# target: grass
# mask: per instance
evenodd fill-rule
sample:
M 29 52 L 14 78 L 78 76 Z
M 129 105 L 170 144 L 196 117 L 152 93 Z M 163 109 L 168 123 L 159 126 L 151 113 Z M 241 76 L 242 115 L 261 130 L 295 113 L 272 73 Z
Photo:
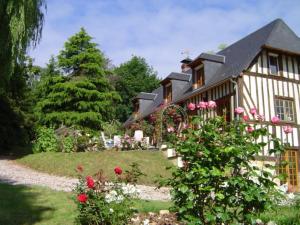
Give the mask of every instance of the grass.
M 38 187 L 28 187 L 19 185 L 15 186 L 7 184 L 0 184 L 0 224 L 11 225 L 30 225 L 34 224 L 49 225 L 55 225 L 62 224 L 66 225 L 73 224 L 76 216 L 76 206 L 73 200 L 72 193 L 68 193 L 50 190 L 50 189 Z M 135 200 L 135 206 L 139 212 L 157 212 L 162 209 L 168 209 L 172 204 L 168 202 L 155 201 Z
M 266 223 L 269 221 L 274 221 L 276 224 L 281 225 L 299 225 L 300 223 L 300 205 L 296 206 L 278 206 L 273 210 L 266 212 L 260 215 L 259 216 L 260 219 Z
M 63 224 L 67 225 L 72 224 L 76 216 L 75 205 L 72 200 L 71 195 L 63 192 L 55 192 L 45 188 L 36 188 L 38 187 L 31 188 L 24 186 L 14 186 L 6 184 L 0 184 L 0 224 L 10 225 L 45 224 L 50 225 L 59 224 Z
M 140 184 L 153 185 L 159 176 L 166 177 L 170 177 L 172 171 L 166 170 L 166 167 L 172 166 L 171 162 L 166 159 L 161 152 L 143 151 L 127 151 L 119 152 L 106 150 L 108 151 L 96 152 L 64 153 L 45 153 L 33 154 L 25 156 L 16 160 L 19 163 L 36 170 L 52 174 L 73 177 L 77 176 L 76 169 L 77 165 L 82 165 L 84 168 L 84 175 L 92 175 L 98 172 L 100 169 L 103 170 L 105 175 L 110 179 L 115 176 L 113 170 L 115 166 L 119 166 L 125 170 L 129 169 L 129 165 L 136 161 L 139 164 L 142 171 L 147 176 L 142 176 L 139 182 Z
M 47 188 L 37 187 L 30 187 L 19 185 L 0 184 L 0 224 L 11 225 L 55 225 L 62 224 L 66 225 L 73 224 L 77 214 L 76 210 L 76 206 L 73 200 L 74 196 L 70 193 L 54 191 Z M 261 219 L 265 222 L 267 222 L 271 220 L 275 222 L 279 225 L 300 225 L 300 206 L 278 206 L 275 210 L 266 212 L 258 216 Z M 134 207 L 140 212 L 157 212 L 162 209 L 168 209 L 172 204 L 169 202 L 156 201 L 136 200 Z

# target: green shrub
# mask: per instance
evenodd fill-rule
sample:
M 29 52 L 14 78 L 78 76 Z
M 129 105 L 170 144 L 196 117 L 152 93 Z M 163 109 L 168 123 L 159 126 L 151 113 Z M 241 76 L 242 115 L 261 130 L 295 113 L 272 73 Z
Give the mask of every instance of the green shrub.
M 174 201 L 174 210 L 178 212 L 179 219 L 183 220 L 190 225 L 197 224 L 252 224 L 255 219 L 256 213 L 263 212 L 271 207 L 274 197 L 278 193 L 275 188 L 276 184 L 272 180 L 272 173 L 266 170 L 262 171 L 250 163 L 268 143 L 261 142 L 267 139 L 275 148 L 268 150 L 270 154 L 274 153 L 277 155 L 283 153 L 283 147 L 279 140 L 268 133 L 267 128 L 259 125 L 249 132 L 248 125 L 241 120 L 227 123 L 222 116 L 204 120 L 200 116 L 195 116 L 192 121 L 192 125 L 195 129 L 189 128 L 183 131 L 183 136 L 173 143 L 175 149 L 182 157 L 184 164 L 183 168 L 176 169 L 173 173 L 172 178 L 168 179 L 164 184 L 172 187 L 172 197 Z M 266 167 L 272 167 L 266 163 Z
M 72 136 L 68 136 L 63 138 L 62 137 L 61 144 L 62 148 L 62 152 L 71 153 L 69 152 L 74 152 L 75 150 L 75 138 Z
M 114 171 L 116 175 L 116 179 L 107 186 L 107 181 L 102 171 L 101 171 L 94 177 L 89 176 L 83 177 L 81 173 L 83 170 L 83 166 L 78 166 L 77 169 L 79 172 L 79 183 L 75 189 L 76 197 L 76 201 L 78 212 L 79 212 L 76 220 L 77 224 L 86 225 L 94 224 L 109 225 L 124 225 L 128 224 L 133 215 L 136 210 L 133 208 L 134 202 L 134 198 L 136 198 L 138 193 L 136 187 L 136 182 L 139 176 L 143 175 L 140 170 L 137 164 L 132 164 L 131 170 L 123 172 L 120 167 L 115 167 Z
M 54 152 L 59 151 L 59 145 L 57 137 L 53 128 L 41 127 L 39 127 L 36 132 L 36 137 L 37 137 L 33 145 L 33 151 L 34 153 L 45 152 Z
M 281 225 L 299 225 L 300 223 L 300 200 L 298 199 L 294 204 L 285 206 L 275 206 L 273 209 L 258 216 L 262 221 L 266 223 L 270 221 L 274 221 L 276 224 Z

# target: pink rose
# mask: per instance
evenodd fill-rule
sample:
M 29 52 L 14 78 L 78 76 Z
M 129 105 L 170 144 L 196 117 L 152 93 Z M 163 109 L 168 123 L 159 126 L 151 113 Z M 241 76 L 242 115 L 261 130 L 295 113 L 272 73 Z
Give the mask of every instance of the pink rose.
M 196 107 L 194 103 L 189 103 L 188 108 L 188 109 L 192 111 L 195 110 Z
M 183 129 L 187 129 L 188 128 L 188 124 L 187 123 L 183 123 Z
M 254 129 L 252 126 L 248 126 L 247 129 L 248 132 L 251 133 L 255 130 Z
M 265 117 L 263 114 L 260 114 L 256 116 L 256 119 L 260 121 L 264 121 Z
M 208 105 L 208 103 L 203 101 L 199 102 L 199 104 L 197 106 L 197 108 L 206 109 Z
M 279 117 L 277 116 L 275 116 L 271 118 L 271 122 L 274 124 L 278 124 L 280 121 Z
M 293 128 L 292 127 L 288 125 L 289 126 L 284 126 L 283 129 L 286 135 L 287 134 L 292 133 L 293 132 Z
M 212 109 L 217 107 L 216 102 L 214 101 L 209 101 L 207 105 L 207 108 Z
M 255 108 L 251 108 L 250 110 L 250 114 L 254 115 L 253 116 L 257 114 L 257 109 Z
M 248 115 L 244 115 L 243 118 L 244 121 L 249 121 L 249 119 L 250 119 Z
M 169 133 L 174 132 L 175 131 L 174 127 L 170 126 L 172 127 L 168 127 L 167 130 Z
M 240 107 L 238 107 L 235 109 L 235 113 L 240 114 L 244 113 L 244 108 Z

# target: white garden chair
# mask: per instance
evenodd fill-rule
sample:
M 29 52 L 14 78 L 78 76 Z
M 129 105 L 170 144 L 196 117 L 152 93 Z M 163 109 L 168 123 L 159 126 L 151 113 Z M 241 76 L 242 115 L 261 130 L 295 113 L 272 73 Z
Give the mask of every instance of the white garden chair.
M 134 133 L 134 140 L 138 142 L 141 142 L 143 139 L 143 131 L 141 130 L 136 130 Z
M 104 144 L 104 147 L 108 149 L 113 147 L 114 145 L 114 141 L 111 139 L 106 139 L 104 133 L 105 132 L 101 132 L 101 137 Z

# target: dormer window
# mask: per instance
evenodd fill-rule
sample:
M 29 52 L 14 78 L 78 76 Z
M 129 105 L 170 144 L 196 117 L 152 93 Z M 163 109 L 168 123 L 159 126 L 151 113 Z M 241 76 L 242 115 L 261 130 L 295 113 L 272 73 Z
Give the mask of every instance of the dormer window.
M 165 85 L 165 101 L 166 103 L 170 103 L 172 100 L 172 88 L 171 83 L 169 83 Z
M 272 75 L 278 75 L 279 70 L 278 55 L 273 54 L 269 53 L 269 73 Z
M 196 88 L 198 88 L 204 85 L 205 83 L 204 71 L 204 67 L 202 66 L 201 68 L 197 69 L 196 68 L 195 77 L 195 83 L 194 83 Z

